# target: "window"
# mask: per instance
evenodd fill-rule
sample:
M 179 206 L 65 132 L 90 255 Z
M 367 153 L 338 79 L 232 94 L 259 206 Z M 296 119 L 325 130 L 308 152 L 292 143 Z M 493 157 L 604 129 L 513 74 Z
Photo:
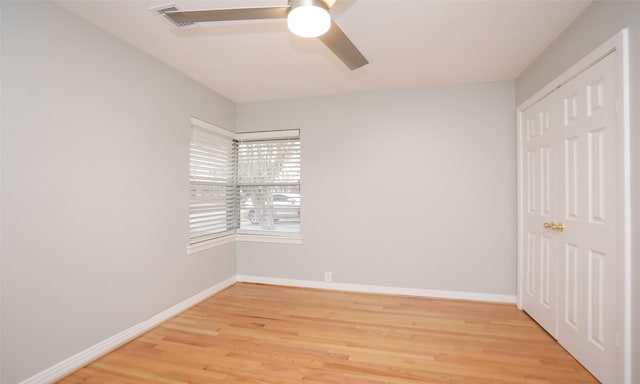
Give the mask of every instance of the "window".
M 270 241 L 299 243 L 300 239 L 295 237 L 300 231 L 300 143 L 298 130 L 235 134 L 197 119 L 192 119 L 190 154 L 189 253 L 194 252 L 236 238 L 227 236 L 235 233 L 244 234 L 237 239 L 252 241 Z
M 240 218 L 239 233 L 270 234 L 277 234 L 281 235 L 296 234 L 300 233 L 300 147 L 299 132 L 295 130 L 241 134 L 237 134 L 238 172 L 237 185 L 240 208 Z
M 193 118 L 190 148 L 190 196 L 189 213 L 190 245 L 201 243 L 218 237 L 234 233 L 237 226 L 237 211 L 235 205 L 236 146 L 232 133 Z

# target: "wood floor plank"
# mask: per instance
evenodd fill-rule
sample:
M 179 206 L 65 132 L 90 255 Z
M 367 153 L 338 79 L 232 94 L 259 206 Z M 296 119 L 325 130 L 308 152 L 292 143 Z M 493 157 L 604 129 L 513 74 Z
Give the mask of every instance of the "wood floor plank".
M 120 383 L 198 384 L 202 383 L 333 384 L 503 383 L 598 383 L 595 379 L 530 318 L 512 305 L 385 295 L 378 295 L 239 283 L 204 301 L 122 347 L 59 381 L 63 384 Z

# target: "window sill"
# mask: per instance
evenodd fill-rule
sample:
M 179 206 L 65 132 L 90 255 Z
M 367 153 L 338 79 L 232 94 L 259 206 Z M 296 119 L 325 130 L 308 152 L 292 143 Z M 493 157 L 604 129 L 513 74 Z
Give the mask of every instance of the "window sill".
M 270 235 L 252 234 L 240 233 L 235 236 L 237 241 L 248 242 L 276 243 L 285 244 L 303 244 L 303 238 L 298 235 Z
M 291 236 L 285 235 L 271 235 L 251 234 L 242 233 L 238 234 L 233 234 L 224 236 L 188 246 L 187 251 L 188 256 L 208 249 L 217 247 L 237 241 L 246 242 L 276 243 L 283 244 L 303 244 L 303 238 L 298 235 Z

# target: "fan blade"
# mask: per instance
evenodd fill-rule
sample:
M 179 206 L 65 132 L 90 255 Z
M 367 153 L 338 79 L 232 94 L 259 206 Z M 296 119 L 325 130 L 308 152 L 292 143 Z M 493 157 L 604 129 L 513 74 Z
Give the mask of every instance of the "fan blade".
M 323 35 L 319 36 L 319 38 L 340 60 L 352 70 L 356 69 L 369 63 L 368 61 L 346 35 L 332 19 L 329 31 Z
M 329 8 L 333 7 L 338 0 L 324 0 L 325 3 L 328 7 Z
M 193 11 L 166 12 L 164 15 L 168 17 L 178 24 L 185 23 L 208 22 L 220 21 L 239 20 L 268 19 L 286 18 L 290 7 L 285 7 L 246 8 L 232 9 L 209 10 Z

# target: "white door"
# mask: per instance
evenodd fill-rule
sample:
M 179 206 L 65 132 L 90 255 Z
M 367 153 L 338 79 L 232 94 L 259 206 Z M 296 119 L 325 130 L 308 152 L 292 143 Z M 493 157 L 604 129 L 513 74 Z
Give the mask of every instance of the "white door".
M 523 182 L 524 198 L 523 202 L 524 236 L 524 270 L 525 274 L 523 294 L 523 308 L 553 336 L 557 338 L 558 324 L 557 310 L 558 306 L 557 291 L 557 256 L 559 243 L 556 232 L 544 227 L 544 223 L 550 223 L 560 210 L 559 197 L 560 176 L 558 172 L 552 172 L 560 160 L 560 144 L 557 138 L 557 127 L 560 121 L 560 109 L 551 97 L 547 97 L 523 113 Z
M 523 211 L 524 279 L 523 308 L 552 335 L 597 378 L 604 383 L 612 383 L 615 379 L 616 360 L 617 284 L 618 263 L 621 257 L 616 250 L 616 216 L 620 214 L 616 200 L 620 166 L 617 162 L 616 81 L 615 52 L 587 69 L 523 113 Z M 535 134 L 528 135 L 529 126 Z
M 616 280 L 619 256 L 616 251 L 616 201 L 618 181 L 616 113 L 615 57 L 612 53 L 558 90 L 558 94 L 563 106 L 562 126 L 559 130 L 564 149 L 562 167 L 564 190 L 561 215 L 565 228 L 561 236 L 560 272 L 561 294 L 559 298 L 560 317 L 558 333 L 558 341 L 599 379 L 604 382 L 613 382 L 615 377 L 617 285 Z

